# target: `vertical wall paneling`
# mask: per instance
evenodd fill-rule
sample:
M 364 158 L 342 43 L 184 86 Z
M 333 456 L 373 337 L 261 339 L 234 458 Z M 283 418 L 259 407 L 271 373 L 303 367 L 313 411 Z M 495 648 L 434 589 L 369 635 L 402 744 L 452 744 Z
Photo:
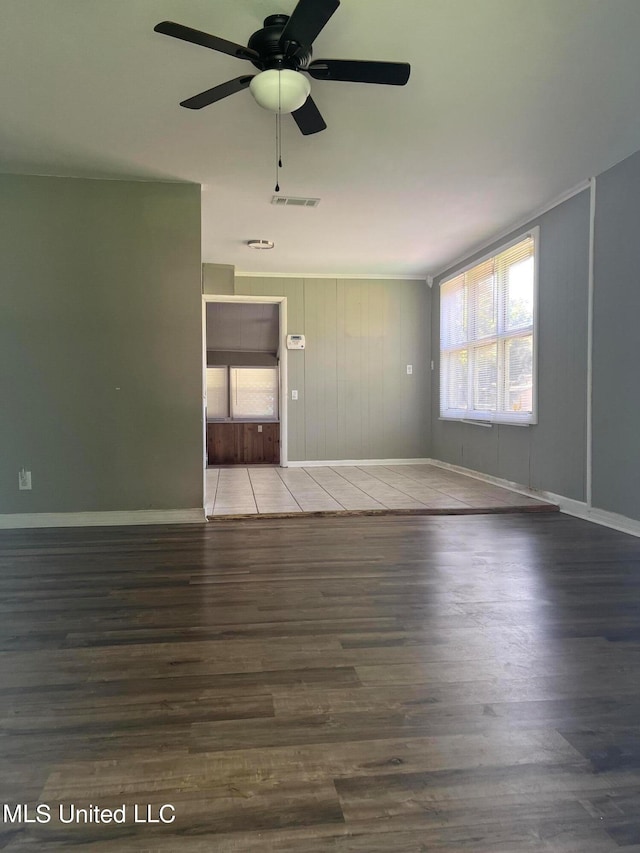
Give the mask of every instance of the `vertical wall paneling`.
M 538 424 L 528 427 L 504 426 L 485 428 L 469 424 L 439 421 L 439 282 L 456 271 L 455 267 L 435 280 L 433 288 L 432 330 L 433 334 L 434 388 L 432 398 L 432 457 L 538 489 L 548 491 L 581 501 L 586 498 L 586 420 L 589 233 L 590 192 L 586 189 L 475 256 L 481 256 L 537 224 L 540 228 L 539 278 Z M 474 260 L 472 256 L 458 267 Z
M 369 396 L 368 423 L 369 429 L 369 458 L 383 458 L 382 453 L 385 447 L 384 437 L 386 413 L 385 401 L 390 391 L 390 383 L 385 366 L 383 345 L 389 326 L 387 322 L 387 294 L 384 282 L 372 281 L 368 289 L 368 319 L 369 335 L 367 341 L 367 361 L 369 373 L 372 379 Z M 388 365 L 392 370 L 392 361 Z
M 638 225 L 640 221 L 640 151 L 598 177 L 595 217 L 593 320 L 593 394 L 592 497 L 593 507 L 640 520 L 640 399 L 638 373 L 638 348 L 640 321 L 640 241 L 638 237 Z
M 400 345 L 403 356 L 400 366 L 400 375 L 403 392 L 401 408 L 405 418 L 401 434 L 403 443 L 407 449 L 406 455 L 415 457 L 430 455 L 431 443 L 430 416 L 431 390 L 430 358 L 431 354 L 430 318 L 432 307 L 432 290 L 425 282 L 409 281 L 403 293 L 401 334 Z M 413 364 L 413 375 L 406 375 L 406 364 Z M 413 428 L 416 423 L 419 429 Z
M 337 361 L 337 282 L 333 279 L 304 279 L 305 307 L 305 332 L 308 342 L 305 352 L 305 416 L 306 458 L 311 460 L 322 459 L 335 459 L 338 452 L 337 381 L 338 374 Z
M 342 283 L 344 287 L 345 347 L 345 360 L 342 366 L 345 378 L 345 422 L 346 426 L 344 454 L 344 458 L 369 458 L 368 449 L 363 432 L 363 421 L 368 413 L 368 386 L 362 381 L 364 364 L 363 341 L 366 330 L 366 319 L 364 315 L 361 283 L 357 280 L 346 280 Z
M 403 308 L 402 301 L 394 298 L 393 282 L 384 282 L 382 286 L 384 291 L 384 329 L 400 330 L 398 335 L 388 334 L 383 335 L 381 351 L 382 360 L 385 365 L 383 409 L 379 426 L 381 446 L 396 449 L 396 436 L 397 430 L 396 419 L 399 415 L 403 422 L 407 416 L 403 406 L 404 395 L 403 390 L 406 368 L 403 364 L 405 352 L 400 343 L 403 333 Z M 425 440 L 425 449 L 415 456 L 429 455 L 428 449 L 429 445 Z M 424 329 L 428 332 L 428 323 L 425 318 Z M 424 385 L 424 393 L 428 393 L 428 386 Z M 395 458 L 392 453 L 389 458 Z M 426 287 L 428 297 L 430 293 Z M 415 365 L 416 371 L 419 365 Z
M 380 458 L 423 458 L 429 455 L 430 429 L 430 290 L 425 282 L 407 280 L 340 279 L 236 276 L 235 292 L 239 295 L 286 295 L 288 302 L 288 332 L 306 334 L 306 350 L 289 352 L 289 388 L 298 390 L 299 401 L 289 401 L 289 459 L 293 461 Z M 406 376 L 406 364 L 413 364 L 413 376 Z

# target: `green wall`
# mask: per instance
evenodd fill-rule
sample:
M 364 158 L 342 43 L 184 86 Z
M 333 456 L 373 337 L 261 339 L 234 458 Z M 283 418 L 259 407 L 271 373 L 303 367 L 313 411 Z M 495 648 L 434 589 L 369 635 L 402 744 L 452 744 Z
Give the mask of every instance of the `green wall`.
M 621 514 L 640 522 L 640 396 L 638 392 L 638 347 L 640 320 L 640 241 L 637 236 L 640 219 L 640 151 L 596 178 L 594 267 L 593 387 L 593 504 L 596 508 Z
M 432 409 L 432 454 L 434 458 L 524 485 L 582 501 L 586 499 L 586 442 L 588 333 L 589 191 L 583 191 L 439 276 L 434 283 L 432 325 L 433 357 L 435 364 Z M 489 428 L 467 423 L 443 421 L 439 417 L 439 364 L 440 282 L 470 262 L 500 247 L 511 238 L 536 226 L 540 227 L 538 304 L 539 318 L 538 363 L 538 424 L 530 426 L 494 425 Z
M 234 291 L 236 295 L 287 296 L 287 333 L 306 335 L 306 350 L 288 352 L 288 386 L 299 391 L 298 402 L 289 399 L 289 461 L 360 459 L 421 458 L 429 456 L 430 434 L 430 325 L 429 316 L 430 290 L 425 282 L 407 280 L 341 279 L 236 276 Z M 229 292 L 215 287 L 217 281 L 226 286 L 219 269 L 204 264 L 205 291 L 212 294 Z M 413 365 L 413 375 L 406 375 L 406 365 Z
M 3 175 L 0 179 L 0 470 L 0 513 L 66 512 L 197 508 L 202 506 L 202 379 L 200 228 L 200 188 L 196 185 L 89 180 Z M 18 491 L 18 471 L 22 466 L 32 471 L 33 491 Z

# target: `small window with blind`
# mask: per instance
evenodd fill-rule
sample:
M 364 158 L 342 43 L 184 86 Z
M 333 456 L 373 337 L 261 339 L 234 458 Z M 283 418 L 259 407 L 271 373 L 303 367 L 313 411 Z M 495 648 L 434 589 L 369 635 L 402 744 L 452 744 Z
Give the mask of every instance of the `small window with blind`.
M 278 419 L 278 368 L 262 367 L 251 368 L 239 367 L 232 367 L 230 371 L 231 405 L 231 418 L 236 419 L 248 418 L 273 419 Z
M 227 419 L 229 415 L 228 370 L 227 366 L 206 367 L 206 405 L 207 419 Z
M 207 420 L 265 420 L 277 421 L 279 417 L 279 367 L 241 367 L 215 366 L 206 368 L 206 412 Z
M 531 424 L 536 422 L 536 346 L 537 260 L 538 228 L 512 242 L 499 251 L 441 283 L 440 290 L 440 417 L 444 419 L 469 420 L 511 424 Z

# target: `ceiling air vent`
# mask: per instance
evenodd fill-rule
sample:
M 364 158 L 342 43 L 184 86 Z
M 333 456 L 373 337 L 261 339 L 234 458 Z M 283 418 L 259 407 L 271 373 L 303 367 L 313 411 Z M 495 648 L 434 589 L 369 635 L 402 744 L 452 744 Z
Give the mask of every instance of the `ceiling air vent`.
M 287 206 L 310 207 L 317 207 L 320 201 L 319 198 L 288 197 L 279 195 L 273 195 L 271 203 L 276 206 Z

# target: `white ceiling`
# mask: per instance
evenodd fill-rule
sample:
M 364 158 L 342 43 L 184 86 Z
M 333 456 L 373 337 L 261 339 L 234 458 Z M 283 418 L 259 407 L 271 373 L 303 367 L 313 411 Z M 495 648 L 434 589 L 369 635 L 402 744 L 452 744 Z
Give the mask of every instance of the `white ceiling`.
M 291 118 L 284 119 L 282 193 L 322 198 L 316 209 L 276 208 L 270 204 L 274 185 L 274 117 L 257 106 L 247 90 L 198 112 L 178 107 L 179 100 L 254 69 L 249 63 L 152 32 L 156 23 L 167 18 L 244 44 L 268 14 L 293 11 L 293 0 L 1 0 L 0 53 L 0 172 L 191 181 L 203 184 L 203 261 L 234 264 L 238 271 L 326 274 L 426 275 L 640 148 L 640 0 L 345 0 L 314 44 L 314 57 L 410 61 L 413 75 L 405 88 L 311 80 L 313 95 L 329 126 L 326 132 L 303 138 Z M 256 252 L 245 247 L 248 238 L 269 238 L 276 242 L 275 250 Z

